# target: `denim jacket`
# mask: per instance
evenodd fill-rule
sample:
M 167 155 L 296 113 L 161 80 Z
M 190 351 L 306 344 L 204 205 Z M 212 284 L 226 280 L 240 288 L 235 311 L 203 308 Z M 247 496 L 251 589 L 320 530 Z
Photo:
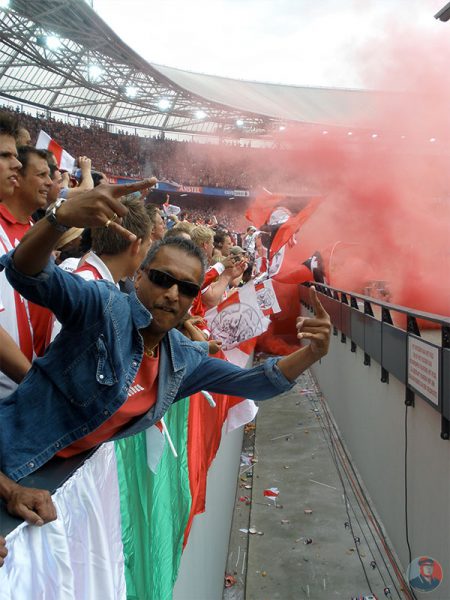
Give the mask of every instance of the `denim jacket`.
M 24 276 L 13 267 L 12 252 L 0 257 L 0 269 L 4 268 L 11 285 L 29 300 L 49 308 L 63 325 L 62 330 L 43 356 L 34 361 L 31 369 L 17 389 L 0 403 L 0 470 L 14 480 L 20 479 L 37 469 L 63 448 L 92 432 L 120 408 L 127 398 L 143 357 L 143 340 L 139 331 L 149 325 L 152 316 L 133 293 L 127 295 L 119 291 L 112 283 L 105 281 L 90 282 L 60 269 L 52 262 L 37 276 Z M 205 344 L 192 342 L 174 328 L 161 340 L 157 400 L 150 410 L 127 425 L 116 438 L 128 436 L 146 429 L 161 419 L 172 403 L 201 390 L 205 390 L 260 400 L 266 399 L 290 389 L 294 385 L 279 370 L 274 359 L 269 359 L 262 365 L 246 370 L 225 361 L 209 357 Z

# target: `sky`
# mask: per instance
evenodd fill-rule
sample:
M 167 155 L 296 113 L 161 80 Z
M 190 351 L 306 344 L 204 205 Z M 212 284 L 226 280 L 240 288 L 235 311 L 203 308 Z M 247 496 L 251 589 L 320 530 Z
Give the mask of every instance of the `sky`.
M 93 8 L 122 39 L 149 62 L 204 73 L 247 80 L 309 86 L 360 88 L 370 87 L 362 69 L 361 54 L 368 45 L 373 48 L 383 47 L 387 33 L 395 30 L 397 36 L 407 36 L 411 30 L 424 30 L 438 39 L 450 35 L 450 23 L 443 23 L 433 18 L 435 13 L 445 5 L 446 0 L 157 0 L 93 0 Z

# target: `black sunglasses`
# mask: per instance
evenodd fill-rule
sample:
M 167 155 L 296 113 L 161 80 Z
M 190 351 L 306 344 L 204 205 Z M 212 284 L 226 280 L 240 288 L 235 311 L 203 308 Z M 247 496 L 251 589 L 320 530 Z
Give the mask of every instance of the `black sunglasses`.
M 155 269 L 148 269 L 147 274 L 150 281 L 156 285 L 165 289 L 170 289 L 173 285 L 177 285 L 180 294 L 194 299 L 198 294 L 200 290 L 200 286 L 194 283 L 177 279 L 165 272 Z

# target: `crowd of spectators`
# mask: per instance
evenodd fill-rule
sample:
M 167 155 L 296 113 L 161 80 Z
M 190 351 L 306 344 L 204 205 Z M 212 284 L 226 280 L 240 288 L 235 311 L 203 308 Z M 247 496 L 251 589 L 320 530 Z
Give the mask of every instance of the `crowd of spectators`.
M 94 179 L 85 145 L 79 160 L 82 177 L 80 181 L 60 172 L 54 153 L 32 146 L 37 130 L 23 131 L 30 121 L 15 119 L 3 111 L 0 115 L 0 376 L 0 498 L 10 513 L 38 526 L 58 518 L 49 491 L 22 486 L 16 482 L 40 467 L 54 456 L 65 459 L 95 448 L 107 440 L 133 435 L 156 425 L 173 402 L 197 392 L 209 392 L 262 400 L 288 390 L 311 361 L 302 350 L 293 353 L 294 358 L 269 359 L 266 364 L 248 370 L 231 363 L 222 351 L 223 340 L 215 339 L 205 315 L 253 277 L 267 274 L 267 251 L 253 226 L 238 235 L 226 227 L 232 217 L 216 209 L 212 215 L 195 213 L 183 214 L 167 200 L 159 206 L 146 202 L 146 190 L 157 182 L 156 178 L 122 186 Z M 241 318 L 228 323 L 227 338 L 233 343 L 255 337 L 252 327 L 240 329 Z M 329 324 L 325 317 L 320 322 L 319 358 L 328 350 Z M 0 535 L 0 568 L 7 554 L 5 539 Z M 105 144 L 108 134 L 97 131 Z M 61 133 L 68 127 L 55 122 Z M 131 138 L 126 153 L 137 142 Z
M 19 117 L 22 125 L 31 132 L 32 143 L 36 142 L 38 133 L 42 129 L 73 156 L 88 155 L 92 160 L 94 168 L 109 175 L 137 178 L 153 175 L 160 180 L 172 181 L 184 186 L 200 186 L 217 188 L 253 190 L 264 186 L 274 192 L 290 193 L 294 190 L 303 191 L 305 183 L 298 166 L 289 151 L 277 148 L 241 146 L 237 143 L 214 144 L 171 140 L 160 136 L 142 137 L 125 132 L 111 133 L 101 124 L 91 124 L 84 126 L 80 119 L 79 126 L 58 120 L 43 113 L 36 117 L 26 113 L 14 111 L 5 106 L 3 110 L 13 112 Z

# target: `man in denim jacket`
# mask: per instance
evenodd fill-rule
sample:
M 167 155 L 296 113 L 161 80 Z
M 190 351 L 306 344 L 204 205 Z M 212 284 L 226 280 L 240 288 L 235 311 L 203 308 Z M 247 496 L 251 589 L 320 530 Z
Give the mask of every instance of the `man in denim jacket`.
M 110 419 L 117 418 L 129 400 L 129 392 L 145 358 L 157 358 L 157 377 L 146 392 L 151 401 L 130 419 L 120 421 L 120 429 L 94 443 L 135 434 L 158 422 L 173 402 L 202 390 L 263 400 L 290 389 L 298 375 L 329 351 L 330 321 L 313 289 L 311 298 L 316 318 L 298 320 L 298 336 L 310 340 L 310 345 L 280 359 L 270 358 L 263 364 L 248 370 L 208 356 L 205 345 L 192 342 L 180 334 L 175 328 L 187 311 L 202 282 L 205 268 L 202 253 L 189 241 L 169 240 L 152 249 L 138 274 L 136 282 L 137 294 L 124 295 L 108 282 L 86 282 L 57 268 L 50 259 L 51 253 L 65 227 L 109 227 L 132 240 L 134 236 L 120 225 L 120 219 L 127 211 L 118 199 L 121 195 L 154 185 L 155 179 L 123 186 L 100 186 L 60 205 L 31 229 L 14 251 L 0 259 L 9 281 L 26 298 L 51 309 L 64 328 L 44 356 L 36 361 L 18 389 L 0 404 L 0 469 L 14 482 L 34 471 L 63 449 L 82 442 L 103 428 L 108 431 Z

